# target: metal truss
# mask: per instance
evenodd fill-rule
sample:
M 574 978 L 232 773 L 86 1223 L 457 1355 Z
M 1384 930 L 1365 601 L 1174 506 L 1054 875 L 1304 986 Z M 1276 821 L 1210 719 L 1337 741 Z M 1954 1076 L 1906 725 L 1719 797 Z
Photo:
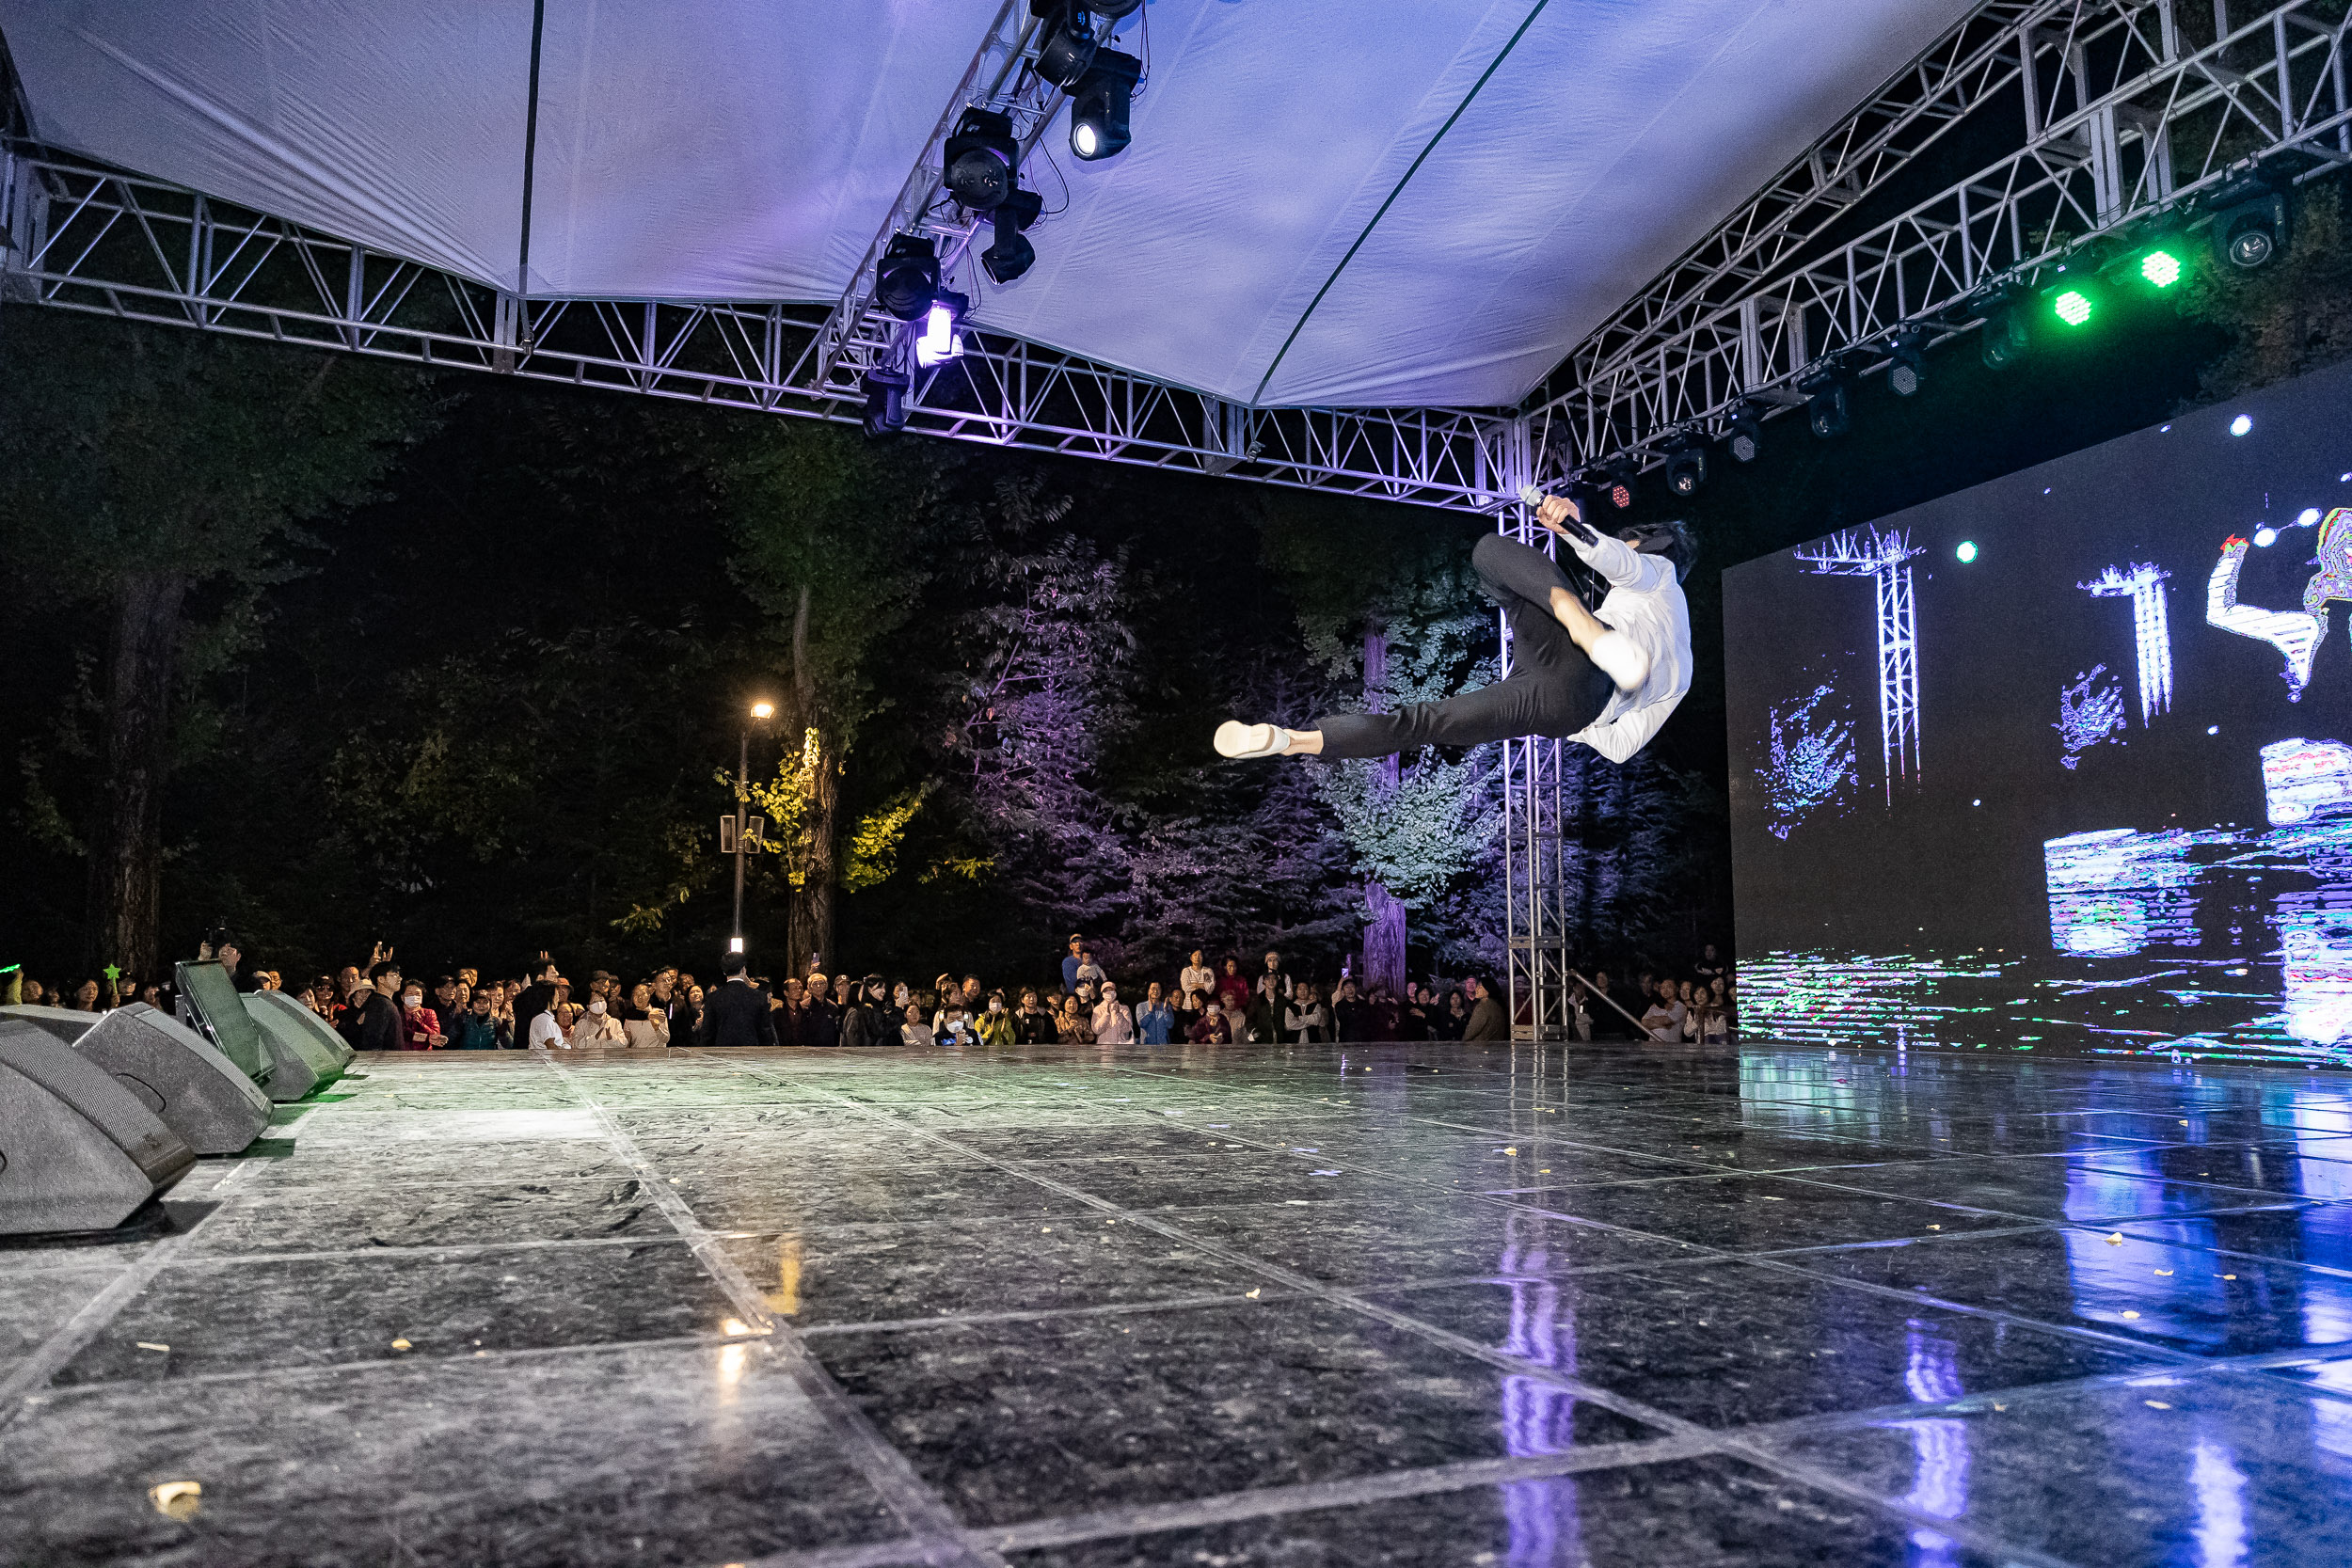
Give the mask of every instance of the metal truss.
M 685 303 L 642 300 L 526 298 L 178 187 L 58 156 L 18 140 L 0 153 L 0 297 L 136 321 L 746 410 L 856 422 L 863 418 L 862 368 L 882 346 L 870 321 L 827 368 L 818 347 L 834 307 L 823 303 Z M 1426 505 L 1485 511 L 1497 504 L 1500 455 L 1514 425 L 1508 416 L 1458 409 L 1252 409 L 1015 338 L 968 330 L 962 356 L 921 377 L 909 393 L 909 429 L 950 439 Z
M 1801 403 L 1799 388 L 1831 364 L 1860 373 L 1883 367 L 1894 333 L 1920 326 L 1938 339 L 1977 326 L 2000 287 L 2060 263 L 2090 240 L 2127 225 L 2195 217 L 2196 198 L 2264 160 L 2301 178 L 2352 162 L 2352 104 L 2345 83 L 2345 19 L 2339 0 L 2284 0 L 2265 6 L 2186 0 L 2042 0 L 2037 4 L 1992 4 L 1581 344 L 1529 409 L 1549 472 L 1629 455 L 1646 462 L 1677 436 L 1714 434 L 1741 401 L 1771 410 Z M 1860 231 L 1855 205 L 1877 189 L 1899 200 L 1893 177 L 1948 124 L 1979 116 L 2014 118 L 2013 149 L 1970 176 Z
M 2173 680 L 2165 585 L 2171 574 L 2152 563 L 2139 562 L 2123 569 L 2109 566 L 2097 579 L 2077 585 L 2096 598 L 2122 597 L 2132 600 L 2137 662 L 2137 692 L 2142 728 L 2147 728 L 2155 715 L 2170 710 Z
M 1812 565 L 1819 575 L 1869 578 L 1875 586 L 1883 768 L 1889 800 L 1897 777 L 1917 777 L 1920 771 L 1918 685 L 1913 559 L 1923 553 L 1903 532 L 1867 529 L 1840 531 L 1812 549 L 1796 551 L 1795 559 Z

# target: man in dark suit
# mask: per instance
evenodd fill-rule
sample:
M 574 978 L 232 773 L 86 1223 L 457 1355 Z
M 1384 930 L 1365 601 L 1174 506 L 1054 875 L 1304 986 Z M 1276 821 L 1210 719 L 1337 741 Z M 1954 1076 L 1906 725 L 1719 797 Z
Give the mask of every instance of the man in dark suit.
M 726 981 L 707 997 L 696 1043 L 708 1047 L 774 1047 L 778 1042 L 768 992 L 749 981 L 742 954 L 728 954 L 722 963 Z

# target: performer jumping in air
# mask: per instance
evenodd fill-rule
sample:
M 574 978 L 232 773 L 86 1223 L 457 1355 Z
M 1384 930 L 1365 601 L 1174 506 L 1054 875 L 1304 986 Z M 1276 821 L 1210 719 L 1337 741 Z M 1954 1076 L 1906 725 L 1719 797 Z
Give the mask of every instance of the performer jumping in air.
M 1431 745 L 1462 747 L 1529 735 L 1579 740 L 1614 762 L 1624 763 L 1657 732 L 1689 689 L 1692 655 L 1688 609 L 1680 587 L 1696 549 L 1681 523 L 1645 525 L 1608 538 L 1586 523 L 1577 503 L 1562 496 L 1544 497 L 1531 486 L 1520 494 L 1543 527 L 1563 537 L 1611 586 L 1597 613 L 1585 608 L 1553 561 L 1526 544 L 1494 534 L 1480 539 L 1471 558 L 1484 592 L 1505 608 L 1511 630 L 1512 668 L 1502 682 L 1439 702 L 1411 705 L 1389 714 L 1335 714 L 1304 730 L 1228 721 L 1217 728 L 1214 742 L 1218 752 L 1234 759 L 1290 754 L 1374 757 Z

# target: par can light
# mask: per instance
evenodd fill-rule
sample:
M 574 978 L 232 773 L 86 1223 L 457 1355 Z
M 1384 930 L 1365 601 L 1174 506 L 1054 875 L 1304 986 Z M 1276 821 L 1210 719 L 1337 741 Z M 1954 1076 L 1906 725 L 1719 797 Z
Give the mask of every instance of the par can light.
M 2149 251 L 2140 261 L 2137 271 L 2143 280 L 2158 290 L 2170 288 L 2184 277 L 2185 269 L 2179 256 L 2165 247 Z

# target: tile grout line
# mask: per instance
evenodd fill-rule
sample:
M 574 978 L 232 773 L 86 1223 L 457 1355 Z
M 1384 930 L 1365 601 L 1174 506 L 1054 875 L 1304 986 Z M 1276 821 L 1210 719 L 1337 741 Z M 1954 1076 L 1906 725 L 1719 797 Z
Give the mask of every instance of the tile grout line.
M 2127 1350 L 2192 1366 L 2204 1362 L 2192 1354 L 2076 1325 L 2052 1323 L 1991 1307 L 1983 1307 L 1826 1274 L 1778 1260 L 1772 1253 L 1737 1253 L 1535 1205 L 1499 1201 L 1489 1195 L 1462 1193 L 1409 1175 L 1387 1178 L 1426 1187 L 1430 1192 L 1480 1202 L 1502 1210 L 1537 1213 L 1606 1232 L 1677 1244 L 1710 1254 L 1715 1261 L 1756 1264 L 1852 1291 L 1913 1304 L 1935 1307 L 1961 1314 L 2084 1341 L 2110 1349 Z M 2054 1222 L 2016 1215 L 2021 1225 L 1937 1237 L 1933 1240 L 1961 1240 L 1972 1235 L 2005 1235 L 2075 1228 L 2070 1222 Z M 1864 1243 L 1843 1247 L 1779 1249 L 1784 1252 L 1840 1251 L 1883 1243 Z M 1777 1178 L 1774 1172 L 1725 1171 L 1751 1177 Z M 1836 1188 L 1880 1198 L 1888 1196 L 1863 1189 Z M 1931 1204 L 1956 1212 L 2000 1212 L 1993 1211 L 1963 1211 L 1953 1205 Z M 1900 1241 L 1916 1243 L 1930 1240 L 1913 1236 Z M 1343 1159 L 1337 1162 L 1341 1168 L 1348 1168 Z M 1833 1188 L 1833 1183 L 1810 1183 Z
M 1701 1259 L 1659 1259 L 1659 1264 L 1702 1261 L 1757 1264 L 1845 1289 L 1916 1305 L 1932 1306 L 1964 1315 L 2090 1342 L 2105 1348 L 2149 1353 L 2159 1358 L 2177 1358 L 2182 1364 L 2203 1364 L 2191 1354 L 2074 1325 L 2050 1323 L 1994 1308 L 1978 1307 L 1817 1272 L 1776 1260 L 1772 1253 L 1738 1253 L 1538 1206 L 1497 1200 L 1489 1195 L 1464 1193 L 1410 1176 L 1392 1176 L 1381 1171 L 1383 1178 L 1426 1187 L 1431 1194 L 1470 1199 L 1499 1210 L 1535 1213 L 1610 1233 L 1692 1248 L 1707 1256 Z M 2067 1225 L 2021 1216 L 2021 1225 L 1934 1238 L 1956 1241 L 1971 1235 L 2004 1235 L 2069 1228 Z M 1863 1243 L 1842 1247 L 1780 1249 L 1785 1252 L 1840 1251 L 1887 1243 Z M 1777 1173 L 1739 1172 L 1750 1176 L 1772 1176 Z M 1916 1243 L 1927 1239 L 1915 1237 L 1901 1240 Z
M 564 1345 L 478 1351 L 448 1354 L 403 1355 L 306 1364 L 254 1367 L 160 1379 L 113 1378 L 54 1387 L 42 1397 L 53 1403 L 87 1395 L 133 1388 L 157 1388 L 240 1383 L 263 1383 L 385 1371 L 405 1368 L 470 1368 L 481 1370 L 513 1362 L 618 1354 L 637 1351 L 703 1347 L 716 1348 L 755 1343 L 758 1337 L 701 1334 Z
M 635 1146 L 634 1140 L 589 1089 L 577 1083 L 572 1070 L 544 1051 L 533 1051 L 536 1058 L 587 1106 L 604 1131 L 611 1149 L 639 1176 L 660 1209 L 747 1321 L 765 1333 L 767 1354 L 777 1360 L 818 1414 L 844 1439 L 846 1457 L 906 1528 L 925 1544 L 926 1561 L 1007 1568 L 999 1557 L 973 1549 L 962 1536 L 962 1522 L 837 1385 L 790 1325 L 781 1323 L 769 1311 L 763 1296 Z
M 983 1160 L 1012 1175 L 1246 1267 L 1330 1307 L 1378 1321 L 1510 1373 L 1534 1377 L 1592 1404 L 1701 1445 L 1697 1450 L 1734 1453 L 1760 1467 L 1874 1508 L 1921 1528 L 1929 1528 L 1979 1549 L 2006 1555 L 2012 1562 L 2046 1568 L 2074 1568 L 2062 1560 L 2009 1543 L 1893 1498 L 1884 1497 L 1841 1477 L 1563 1374 L 1557 1370 L 1507 1354 L 1424 1322 L 1203 1238 L 1006 1161 L 964 1148 L 948 1137 L 905 1121 L 840 1096 L 840 1101 L 872 1117 L 906 1127 L 914 1135 Z
M 0 1430 L 12 1423 L 57 1372 L 111 1323 L 123 1308 L 195 1238 L 220 1209 L 216 1207 L 201 1216 L 184 1231 L 156 1241 L 86 1304 L 0 1384 Z M 224 1173 L 199 1202 L 239 1185 L 250 1164 L 240 1164 Z

